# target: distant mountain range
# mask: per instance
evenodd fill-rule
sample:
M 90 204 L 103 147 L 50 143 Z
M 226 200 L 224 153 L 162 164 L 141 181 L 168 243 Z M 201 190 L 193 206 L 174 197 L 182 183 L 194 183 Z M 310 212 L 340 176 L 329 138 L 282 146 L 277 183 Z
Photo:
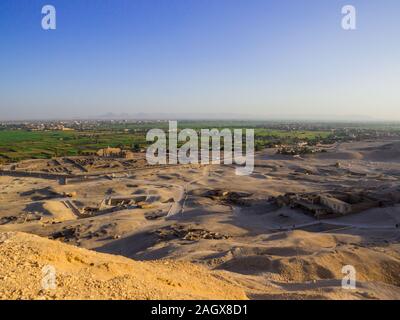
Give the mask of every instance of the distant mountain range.
M 59 118 L 51 117 L 47 117 L 40 118 L 39 116 L 34 118 L 2 119 L 0 117 L 0 121 L 46 121 L 69 120 L 144 120 L 154 121 L 159 120 L 233 120 L 245 120 L 249 121 L 253 120 L 264 121 L 284 121 L 335 122 L 397 122 L 396 120 L 392 119 L 375 118 L 364 115 L 317 115 L 313 114 L 295 115 L 281 114 L 262 115 L 231 113 L 148 113 L 115 113 L 110 112 L 96 116 L 78 116 L 72 117 L 60 116 Z
M 226 113 L 137 113 L 133 114 L 123 113 L 112 113 L 110 112 L 94 118 L 94 119 L 105 120 L 184 120 L 290 120 L 313 121 L 352 121 L 361 122 L 382 121 L 382 120 L 363 115 L 287 115 L 254 115 L 248 114 Z
M 95 118 L 96 119 L 119 120 L 127 119 L 128 120 L 239 120 L 243 119 L 248 120 L 257 119 L 257 116 L 248 115 L 244 114 L 224 113 L 137 113 L 133 114 L 123 113 L 118 114 L 114 113 L 107 113 Z

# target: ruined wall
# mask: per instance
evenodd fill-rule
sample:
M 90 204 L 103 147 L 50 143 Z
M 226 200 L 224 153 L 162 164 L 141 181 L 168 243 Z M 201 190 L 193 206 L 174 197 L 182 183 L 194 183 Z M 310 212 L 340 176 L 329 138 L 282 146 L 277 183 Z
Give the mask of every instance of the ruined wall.
M 334 213 L 347 214 L 352 212 L 352 205 L 349 204 L 337 199 L 325 196 L 320 196 L 320 203 L 324 205 L 331 209 Z
M 46 179 L 50 179 L 55 180 L 64 178 L 73 177 L 72 175 L 58 174 L 41 172 L 25 171 L 4 170 L 0 170 L 0 175 L 8 176 L 21 177 L 32 177 Z

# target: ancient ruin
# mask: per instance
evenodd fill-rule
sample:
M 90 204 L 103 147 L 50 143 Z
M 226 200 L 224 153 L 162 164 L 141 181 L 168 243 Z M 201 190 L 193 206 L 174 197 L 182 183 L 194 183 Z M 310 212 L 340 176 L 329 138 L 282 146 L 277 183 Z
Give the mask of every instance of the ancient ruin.
M 393 205 L 400 202 L 400 190 L 393 191 L 384 193 L 370 190 L 365 190 L 361 191 L 341 191 L 301 193 L 288 193 L 271 199 L 271 201 L 280 207 L 287 206 L 293 208 L 299 208 L 311 214 L 317 218 L 321 218 L 334 217 L 356 213 L 373 208 Z

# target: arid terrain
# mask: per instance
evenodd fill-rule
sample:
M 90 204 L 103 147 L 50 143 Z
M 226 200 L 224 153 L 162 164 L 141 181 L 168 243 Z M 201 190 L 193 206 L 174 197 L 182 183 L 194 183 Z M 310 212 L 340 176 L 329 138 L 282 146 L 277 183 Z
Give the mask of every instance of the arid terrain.
M 29 160 L 2 167 L 0 178 L 0 298 L 53 298 L 192 299 L 400 299 L 400 140 L 386 140 L 339 143 L 325 146 L 326 152 L 299 156 L 279 155 L 271 148 L 257 153 L 254 172 L 249 176 L 236 176 L 234 166 L 223 165 L 147 166 L 142 153 L 130 160 L 83 157 L 60 158 L 49 160 Z M 53 291 L 43 291 L 40 284 L 41 267 L 53 264 L 57 272 L 57 288 Z M 356 269 L 357 289 L 342 289 L 342 266 L 351 265 Z M 352 200 L 347 213 L 331 212 L 329 199 L 339 194 Z M 317 202 L 306 202 L 315 196 L 325 195 Z M 333 211 L 342 209 L 333 205 Z

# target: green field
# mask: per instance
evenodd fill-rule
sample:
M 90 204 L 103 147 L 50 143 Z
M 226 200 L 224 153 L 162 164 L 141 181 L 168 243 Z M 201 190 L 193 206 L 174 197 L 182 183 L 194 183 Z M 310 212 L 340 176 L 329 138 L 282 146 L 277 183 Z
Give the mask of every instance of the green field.
M 120 146 L 124 148 L 131 148 L 134 143 L 145 143 L 144 136 L 128 133 L 102 132 L 88 133 L 90 132 L 79 132 L 53 131 L 35 132 L 15 130 L 16 131 L 0 131 L 0 158 L 4 162 L 12 162 L 27 159 L 50 158 L 56 156 L 68 156 L 77 155 L 88 152 L 94 152 L 101 148 L 109 146 L 114 147 Z
M 37 131 L 15 130 L 0 130 L 0 162 L 4 163 L 9 162 L 14 162 L 27 159 L 32 159 L 49 158 L 57 156 L 69 156 L 87 154 L 108 146 L 113 147 L 120 147 L 126 149 L 130 149 L 134 146 L 146 147 L 147 143 L 145 139 L 146 133 L 149 129 L 156 127 L 167 131 L 169 123 L 163 122 L 161 123 L 132 124 L 116 125 L 108 124 L 91 130 L 79 131 Z M 192 128 L 198 131 L 203 128 L 215 128 L 219 129 L 226 128 L 255 128 L 255 142 L 257 150 L 274 143 L 288 143 L 303 140 L 311 141 L 325 138 L 330 135 L 330 131 L 293 131 L 269 129 L 260 127 L 254 123 L 238 122 L 215 123 L 211 122 L 194 122 L 189 121 L 179 123 L 179 128 Z

